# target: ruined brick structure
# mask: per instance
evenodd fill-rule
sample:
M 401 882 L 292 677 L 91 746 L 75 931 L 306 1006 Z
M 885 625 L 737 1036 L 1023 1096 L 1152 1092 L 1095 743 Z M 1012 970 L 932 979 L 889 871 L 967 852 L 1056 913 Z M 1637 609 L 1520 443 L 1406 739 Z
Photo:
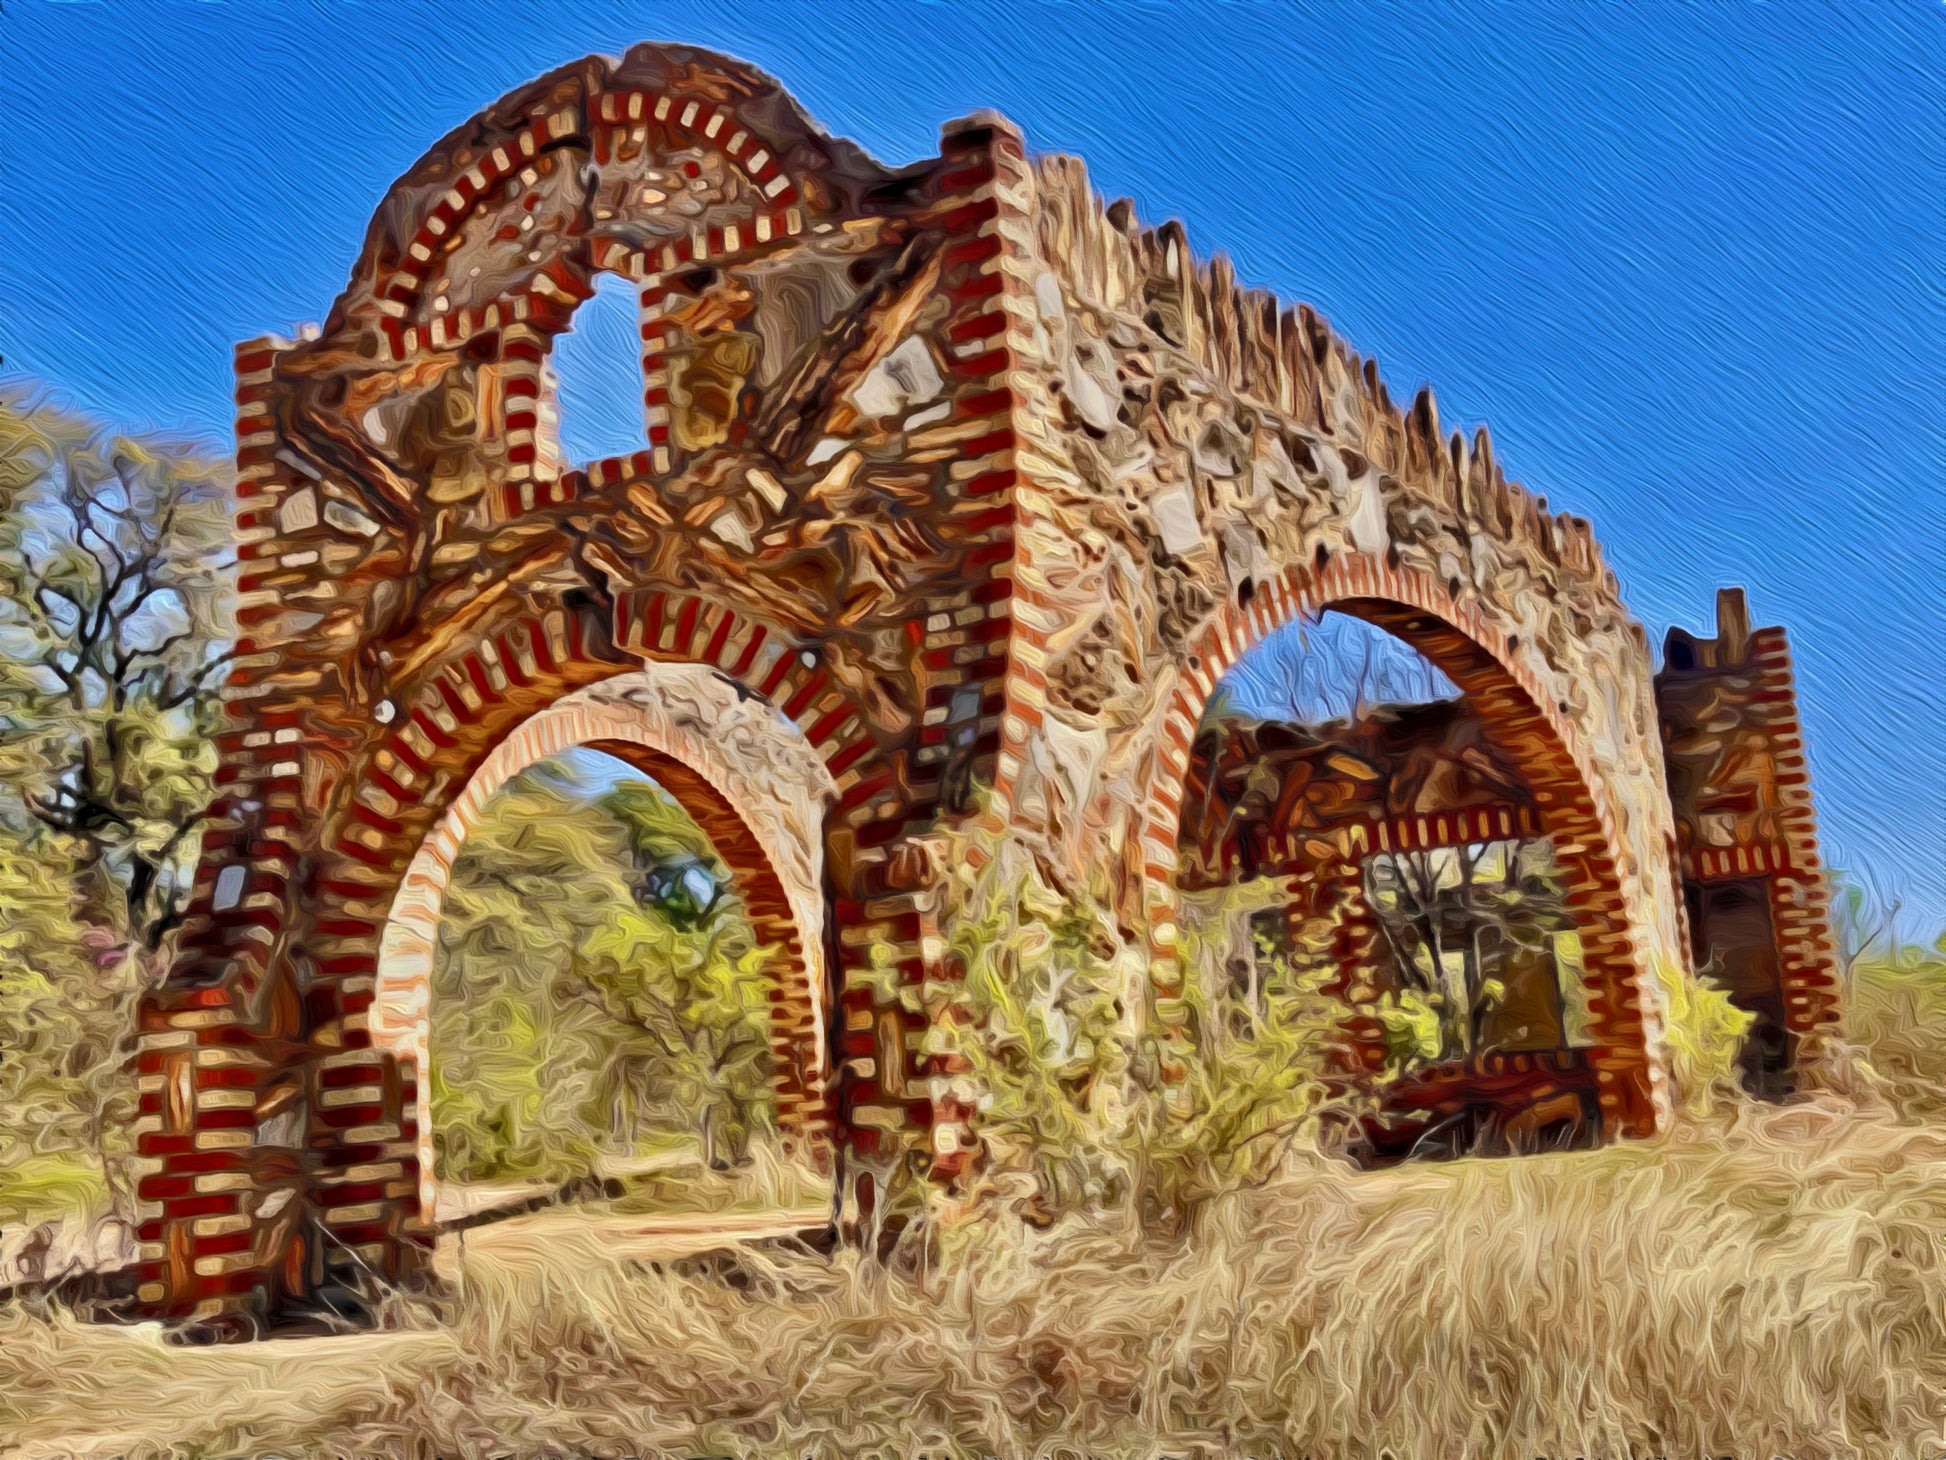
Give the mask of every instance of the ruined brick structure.
M 1746 1083 L 1761 1094 L 1782 1093 L 1805 1042 L 1836 1012 L 1835 951 L 1829 924 L 1828 889 L 1819 854 L 1788 645 L 1781 627 L 1751 628 L 1741 589 L 1718 593 L 1716 637 L 1702 641 L 1677 628 L 1669 632 L 1656 685 L 1694 966 L 1718 979 L 1757 1018 L 1744 1050 Z
M 1595 1034 L 1578 1059 L 1605 1133 L 1650 1134 L 1669 1110 L 1655 964 L 1690 965 L 1683 879 L 1763 848 L 1790 1028 L 1807 1035 L 1828 1010 L 1826 945 L 1793 727 L 1739 708 L 1738 723 L 1777 748 L 1775 838 L 1714 842 L 1713 716 L 1697 695 L 1787 710 L 1768 638 L 1727 645 L 1664 678 L 1660 732 L 1649 649 L 1588 529 L 1503 478 L 1485 434 L 1446 437 L 1428 392 L 1405 411 L 1316 314 L 1237 287 L 1226 262 L 1196 263 L 1179 226 L 1140 229 L 1127 202 L 1103 206 L 1072 159 L 1029 160 L 1017 131 L 991 115 L 946 126 L 938 157 L 892 171 L 817 131 L 775 82 L 722 56 L 659 44 L 566 67 L 512 94 L 440 142 L 381 202 L 349 285 L 313 337 L 257 340 L 237 351 L 242 634 L 211 828 L 178 969 L 142 1014 L 142 1302 L 156 1314 L 239 1319 L 301 1300 L 349 1261 L 399 1274 L 425 1239 L 425 980 L 443 875 L 483 795 L 523 764 L 572 742 L 613 745 L 686 800 L 780 945 L 776 1030 L 781 1103 L 796 1130 L 844 1151 L 849 1203 L 894 1161 L 950 1168 L 972 1139 L 900 1006 L 877 999 L 876 963 L 913 982 L 941 969 L 929 833 L 974 809 L 1075 884 L 1105 868 L 1124 926 L 1154 950 L 1138 1003 L 1163 1024 L 1182 1015 L 1177 900 L 1185 798 L 1205 703 L 1225 669 L 1275 625 L 1333 606 L 1414 643 L 1458 684 L 1509 797 L 1373 823 L 1388 835 L 1467 837 L 1504 814 L 1553 839 L 1566 872 Z M 574 466 L 560 460 L 549 350 L 604 270 L 640 288 L 645 444 L 635 455 Z M 1682 771 L 1672 812 L 1662 735 Z

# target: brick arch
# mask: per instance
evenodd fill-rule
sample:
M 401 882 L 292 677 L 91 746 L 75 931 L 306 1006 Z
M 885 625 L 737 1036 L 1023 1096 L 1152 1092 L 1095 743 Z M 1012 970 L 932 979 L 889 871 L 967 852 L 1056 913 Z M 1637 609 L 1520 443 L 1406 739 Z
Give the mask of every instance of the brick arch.
M 354 296 L 369 299 L 385 350 L 393 360 L 463 344 L 477 333 L 556 316 L 577 270 L 614 271 L 639 282 L 705 263 L 743 262 L 761 256 L 804 230 L 807 216 L 843 210 L 848 200 L 892 176 L 852 145 L 825 136 L 775 80 L 732 58 L 683 46 L 644 44 L 618 61 L 595 55 L 505 96 L 439 144 L 393 185 L 377 210 L 354 275 Z M 650 239 L 629 235 L 629 222 L 680 215 L 656 210 L 661 200 L 630 199 L 633 214 L 598 220 L 605 232 L 538 260 L 522 285 L 472 309 L 428 317 L 423 295 L 472 218 L 499 207 L 514 207 L 526 171 L 553 152 L 583 152 L 598 175 L 617 162 L 631 160 L 655 142 L 713 154 L 740 179 L 748 195 L 744 205 Z M 333 323 L 371 318 L 356 306 Z
M 616 273 L 641 287 L 642 393 L 650 444 L 642 454 L 595 463 L 592 475 L 665 475 L 680 464 L 668 432 L 669 357 L 681 334 L 666 318 L 681 275 L 696 268 L 747 265 L 799 240 L 814 222 L 891 177 L 852 146 L 824 136 L 775 80 L 729 58 L 681 46 L 639 46 L 619 63 L 597 56 L 511 95 L 437 147 L 396 184 L 378 210 L 334 324 L 348 339 L 365 330 L 377 363 L 400 364 L 486 342 L 500 360 L 535 365 L 602 272 Z M 427 310 L 424 296 L 472 219 L 495 209 L 517 218 L 524 172 L 555 152 L 585 152 L 597 177 L 647 151 L 658 137 L 676 149 L 712 152 L 744 181 L 746 199 L 655 237 L 628 236 L 629 223 L 677 218 L 636 197 L 636 213 L 598 221 L 604 233 L 566 238 L 500 294 L 444 314 Z M 510 513 L 542 503 L 568 501 L 587 480 L 534 483 L 516 472 L 503 492 Z M 534 432 L 536 380 L 512 386 L 506 430 Z
M 510 327 L 527 325 L 551 334 L 564 329 L 574 308 L 590 291 L 589 277 L 598 272 L 610 272 L 641 286 L 644 311 L 644 361 L 652 375 L 667 345 L 653 324 L 661 303 L 674 290 L 669 276 L 698 267 L 748 264 L 790 243 L 806 231 L 806 214 L 791 188 L 775 204 L 744 208 L 717 224 L 681 234 L 660 245 L 636 249 L 614 240 L 598 239 L 541 263 L 523 286 L 506 291 L 488 303 L 410 323 L 430 272 L 401 272 L 384 285 L 387 308 L 380 321 L 386 360 L 401 363 L 428 352 L 462 348 L 480 337 Z M 456 222 L 463 221 L 486 201 L 476 196 L 465 211 L 454 213 Z M 424 249 L 423 239 L 439 236 L 424 229 L 411 247 Z M 588 140 L 578 132 L 567 140 Z
M 738 695 L 767 707 L 805 748 L 805 761 L 837 792 L 859 780 L 858 769 L 877 747 L 865 714 L 819 662 L 817 649 L 775 627 L 699 596 L 649 591 L 621 598 L 602 622 L 590 621 L 593 610 L 560 608 L 477 629 L 384 703 L 391 725 L 346 774 L 334 814 L 326 820 L 308 900 L 319 973 L 355 981 L 376 976 L 382 930 L 414 856 L 495 755 L 531 718 L 645 661 L 690 666 L 729 681 Z M 343 1019 L 348 1043 L 364 1040 L 373 990 L 354 983 L 344 999 L 312 998 L 311 1020 Z M 198 886 L 221 879 L 219 864 L 205 869 Z M 620 728 L 605 737 L 635 744 Z M 854 806 L 839 795 L 840 816 Z
M 1295 566 L 1255 588 L 1246 603 L 1229 602 L 1195 640 L 1163 718 L 1157 771 L 1140 830 L 1158 1007 L 1166 1016 L 1173 1010 L 1182 975 L 1177 953 L 1177 871 L 1182 795 L 1198 724 L 1218 681 L 1253 646 L 1282 624 L 1332 608 L 1364 619 L 1419 648 L 1470 697 L 1489 732 L 1523 771 L 1568 877 L 1568 907 L 1582 940 L 1584 969 L 1598 1044 L 1592 1055 L 1604 1120 L 1627 1134 L 1651 1134 L 1669 1097 L 1658 1058 L 1660 1001 L 1640 932 L 1632 925 L 1617 854 L 1618 838 L 1603 779 L 1582 737 L 1549 693 L 1517 639 L 1425 572 L 1358 553 L 1344 553 L 1317 567 Z
M 741 237 L 735 224 L 721 225 L 677 238 L 658 252 L 633 252 L 635 276 L 757 250 L 771 242 L 770 231 L 801 198 L 800 184 L 780 164 L 779 143 L 767 137 L 732 104 L 691 89 L 676 87 L 660 91 L 637 88 L 595 92 L 504 132 L 497 144 L 464 169 L 421 221 L 391 272 L 381 273 L 375 292 L 405 317 L 415 309 L 443 253 L 468 217 L 490 202 L 495 192 L 545 151 L 579 145 L 588 151 L 599 168 L 651 125 L 694 146 L 717 152 L 733 166 L 770 207 L 749 209 Z M 621 272 L 630 268 L 627 249 L 601 265 Z M 758 219 L 770 225 L 759 238 Z
M 693 271 L 748 266 L 842 220 L 884 212 L 864 201 L 895 178 L 852 144 L 826 136 L 774 79 L 732 58 L 684 46 L 644 44 L 618 60 L 593 56 L 509 94 L 442 141 L 394 184 L 375 212 L 348 289 L 332 312 L 323 348 L 407 372 L 432 368 L 457 351 L 503 372 L 498 411 L 482 418 L 480 431 L 506 446 L 489 509 L 502 520 L 580 497 L 593 484 L 625 475 L 664 479 L 686 465 L 671 433 L 673 358 L 689 341 L 674 317 Z M 626 278 L 640 289 L 640 397 L 648 444 L 640 453 L 555 471 L 544 449 L 545 358 L 603 272 Z M 553 197 L 555 226 L 531 252 L 489 261 L 496 284 L 449 299 L 429 296 L 444 271 L 461 281 L 466 247 L 515 241 L 535 220 L 533 202 L 561 185 L 537 180 L 535 171 L 577 165 L 590 185 Z M 664 155 L 715 158 L 735 185 L 696 212 L 664 189 L 633 186 L 639 165 Z M 596 205 L 610 182 L 618 196 Z
M 491 797 L 518 772 L 576 745 L 600 749 L 632 764 L 672 794 L 701 826 L 728 869 L 760 945 L 772 947 L 771 1035 L 772 1075 L 782 1129 L 821 1148 L 832 1135 L 828 1041 L 830 1009 L 824 935 L 822 813 L 836 797 L 835 784 L 799 731 L 739 696 L 726 682 L 693 666 L 664 665 L 611 678 L 557 701 L 522 722 L 493 748 L 423 842 L 405 872 L 382 933 L 369 1024 L 372 1043 L 400 1057 L 403 1078 L 416 1088 L 420 1215 L 428 1223 L 434 1217 L 434 1175 L 429 1099 L 431 989 L 438 925 L 453 865 Z M 766 783 L 757 785 L 746 759 L 755 752 Z M 786 809 L 779 800 L 795 790 L 799 804 Z M 745 761 L 725 747 L 739 746 Z
M 625 477 L 664 478 L 684 463 L 669 430 L 673 356 L 685 345 L 686 334 L 671 316 L 681 305 L 683 275 L 702 266 L 721 268 L 750 264 L 802 239 L 810 223 L 796 183 L 778 168 L 775 146 L 762 144 L 730 106 L 683 95 L 634 91 L 591 93 L 578 104 L 532 121 L 465 171 L 420 226 L 397 270 L 388 274 L 374 260 L 383 359 L 397 365 L 456 350 L 484 350 L 505 374 L 499 430 L 507 439 L 507 474 L 498 494 L 501 517 L 510 519 L 538 506 L 564 503 Z M 511 197 L 496 202 L 496 194 L 523 166 L 553 148 L 582 145 L 603 168 L 621 147 L 641 148 L 639 115 L 722 154 L 752 181 L 755 201 L 661 242 L 634 247 L 610 236 L 570 240 L 494 300 L 423 318 L 422 295 L 467 220 L 492 207 L 518 212 Z M 640 391 L 647 444 L 643 451 L 581 464 L 552 475 L 543 472 L 539 449 L 546 359 L 603 272 L 638 286 Z
M 275 1303 L 311 1290 L 321 1253 L 350 1252 L 379 1271 L 401 1276 L 413 1268 L 420 1202 L 419 1067 L 374 1042 L 370 1027 L 385 924 L 413 856 L 496 747 L 536 711 L 649 661 L 684 663 L 730 680 L 738 695 L 780 716 L 837 796 L 825 831 L 870 812 L 870 796 L 886 785 L 868 718 L 819 662 L 816 644 L 701 596 L 646 590 L 605 609 L 585 600 L 470 624 L 435 661 L 398 674 L 372 713 L 384 726 L 344 761 L 322 744 L 300 745 L 298 727 L 232 732 L 263 773 L 227 788 L 225 807 L 264 799 L 277 821 L 264 832 L 217 830 L 207 837 L 178 972 L 144 1003 L 143 1077 L 188 1084 L 194 1098 L 179 1111 L 154 1092 L 142 1095 L 142 1299 L 176 1312 L 234 1313 L 240 1301 Z M 829 1072 L 798 1103 L 807 1131 L 852 1139 L 845 1115 L 830 1106 Z M 298 1223 L 306 1211 L 326 1236 L 310 1239 Z M 695 805 L 707 778 L 685 783 Z M 870 1080 L 848 1097 L 870 1103 Z M 837 930 L 818 930 L 828 951 Z M 333 809 L 305 804 L 327 794 Z M 679 780 L 671 757 L 659 769 Z

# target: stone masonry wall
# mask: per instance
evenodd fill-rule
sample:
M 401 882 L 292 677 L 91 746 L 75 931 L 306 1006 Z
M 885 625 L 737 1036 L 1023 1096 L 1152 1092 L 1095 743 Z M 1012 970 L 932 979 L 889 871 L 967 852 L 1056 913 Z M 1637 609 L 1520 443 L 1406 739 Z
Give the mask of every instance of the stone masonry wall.
M 1068 882 L 1105 881 L 1130 938 L 1147 941 L 1153 975 L 1129 1003 L 1164 1024 L 1181 1016 L 1176 920 L 1184 785 L 1207 696 L 1236 658 L 1283 621 L 1336 606 L 1410 640 L 1454 680 L 1563 860 L 1599 1041 L 1589 1057 L 1606 1130 L 1653 1131 L 1668 1108 L 1656 966 L 1686 967 L 1677 854 L 1646 646 L 1586 525 L 1504 480 L 1486 434 L 1444 436 L 1430 391 L 1400 413 L 1379 378 L 1310 310 L 1237 288 L 1227 263 L 1197 264 L 1179 227 L 1138 229 L 1129 203 L 1102 206 L 1072 159 L 1031 160 L 1017 130 L 987 113 L 945 127 L 938 157 L 890 170 L 816 128 L 777 82 L 725 56 L 649 44 L 567 66 L 512 93 L 442 140 L 381 202 L 349 284 L 319 331 L 245 345 L 237 354 L 242 634 L 214 810 L 178 970 L 142 1011 L 141 1299 L 155 1314 L 247 1325 L 309 1295 L 333 1262 L 404 1274 L 422 1248 L 420 1065 L 371 1025 L 388 925 L 409 869 L 495 751 L 557 702 L 654 661 L 689 666 L 790 725 L 827 780 L 820 919 L 778 905 L 831 971 L 829 1115 L 855 1220 L 899 1167 L 950 1174 L 972 1149 L 968 1115 L 902 991 L 949 973 L 937 917 L 936 833 L 978 807 Z M 579 466 L 561 460 L 551 346 L 606 271 L 641 291 L 643 448 Z
M 1799 1061 L 1811 1056 L 1838 1012 L 1837 963 L 1829 919 L 1829 893 L 1816 839 L 1815 819 L 1787 640 L 1782 627 L 1751 628 L 1743 592 L 1734 588 L 1718 594 L 1716 635 L 1704 640 L 1674 628 L 1667 637 L 1664 669 L 1655 681 L 1683 878 L 1693 886 L 1754 881 L 1763 888 L 1787 1026 Z M 1740 949 L 1718 946 L 1718 954 L 1736 954 Z
M 1687 966 L 1674 897 L 1673 835 L 1653 719 L 1648 646 L 1582 520 L 1558 515 L 1501 476 L 1487 436 L 1444 438 L 1429 391 L 1400 414 L 1372 366 L 1351 354 L 1312 312 L 1237 289 L 1227 263 L 1195 264 L 1178 227 L 1139 231 L 1128 204 L 1100 205 L 1077 162 L 1055 157 L 1021 172 L 1011 189 L 1023 249 L 1008 341 L 1016 353 L 1021 512 L 1016 534 L 1016 644 L 1038 658 L 1046 688 L 1002 730 L 1020 769 L 1000 768 L 1017 828 L 1040 835 L 1076 876 L 1093 848 L 1121 860 L 1130 916 L 1147 915 L 1166 969 L 1176 860 L 1176 803 L 1194 728 L 1214 681 L 1250 643 L 1298 612 L 1345 606 L 1412 640 L 1467 690 L 1535 789 L 1556 839 L 1585 853 L 1576 896 L 1590 921 L 1590 962 L 1611 965 L 1600 999 L 1609 1028 L 1603 1105 L 1620 1128 L 1648 1129 L 1666 1098 L 1656 1044 L 1661 1005 L 1651 961 Z

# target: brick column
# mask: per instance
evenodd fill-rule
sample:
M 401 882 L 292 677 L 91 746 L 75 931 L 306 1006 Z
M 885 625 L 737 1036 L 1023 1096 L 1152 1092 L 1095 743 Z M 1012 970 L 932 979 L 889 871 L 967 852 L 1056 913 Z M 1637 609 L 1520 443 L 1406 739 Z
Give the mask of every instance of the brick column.
M 1770 735 L 1781 826 L 1789 866 L 1770 879 L 1771 914 L 1778 945 L 1789 1029 L 1799 1038 L 1799 1059 L 1815 1059 L 1820 1042 L 1839 1015 L 1839 992 L 1836 950 L 1830 923 L 1829 887 L 1818 846 L 1815 817 L 1789 648 L 1783 628 L 1760 629 L 1753 637 L 1754 656 L 1765 692 L 1776 697 Z
M 304 707 L 327 684 L 329 668 L 306 654 L 264 652 L 300 637 L 291 626 L 335 565 L 336 542 L 377 531 L 374 523 L 336 496 L 299 456 L 275 450 L 285 392 L 273 369 L 287 342 L 264 338 L 238 348 L 239 650 L 225 694 L 228 725 L 217 734 L 217 789 L 176 967 L 167 983 L 142 1000 L 136 1069 L 141 1102 L 137 1127 L 139 1298 L 157 1316 L 245 1323 L 307 1287 L 314 1253 L 309 1228 L 307 1127 L 313 1105 L 303 990 L 283 957 L 306 825 L 325 789 L 320 756 L 342 741 L 342 730 Z
M 505 478 L 501 488 L 501 517 L 509 520 L 557 499 L 555 488 L 559 482 L 558 407 L 550 365 L 551 337 L 531 324 L 519 322 L 500 331 L 498 359 L 502 405 L 501 433 L 504 444 Z
M 1787 636 L 1781 626 L 1751 629 L 1741 589 L 1719 592 L 1717 634 L 1705 640 L 1671 629 L 1656 690 L 1683 879 L 1690 883 L 1762 881 L 1787 1027 L 1798 1061 L 1816 1057 L 1818 1045 L 1838 1014 L 1838 975 L 1826 877 L 1818 849 L 1814 811 Z

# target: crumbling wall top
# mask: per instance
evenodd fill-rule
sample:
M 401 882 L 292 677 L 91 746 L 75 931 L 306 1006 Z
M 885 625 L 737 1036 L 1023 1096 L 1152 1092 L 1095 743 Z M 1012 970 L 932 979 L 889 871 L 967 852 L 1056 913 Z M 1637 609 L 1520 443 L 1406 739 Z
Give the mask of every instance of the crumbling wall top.
M 1433 391 L 1422 387 L 1407 409 L 1396 406 L 1374 360 L 1361 358 L 1310 304 L 1285 305 L 1269 291 L 1241 287 L 1227 256 L 1198 260 L 1179 221 L 1143 228 L 1129 198 L 1106 203 L 1093 190 L 1082 160 L 1054 154 L 1040 159 L 1036 169 L 1037 232 L 1041 255 L 1078 296 L 1111 313 L 1133 317 L 1226 391 L 1277 411 L 1299 425 L 1352 446 L 1354 474 L 1368 465 L 1391 479 L 1391 489 L 1419 494 L 1450 515 L 1482 517 L 1503 540 L 1528 544 L 1541 559 L 1594 588 L 1607 607 L 1623 618 L 1619 584 L 1603 559 L 1590 523 L 1577 515 L 1551 512 L 1545 499 L 1506 479 L 1485 425 L 1472 436 L 1443 432 Z

